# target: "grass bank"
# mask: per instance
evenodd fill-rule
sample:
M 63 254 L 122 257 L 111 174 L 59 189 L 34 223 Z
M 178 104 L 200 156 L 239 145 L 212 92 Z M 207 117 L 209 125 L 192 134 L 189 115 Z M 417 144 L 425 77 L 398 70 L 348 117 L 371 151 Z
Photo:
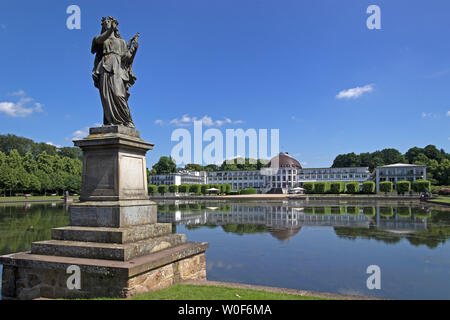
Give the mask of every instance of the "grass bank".
M 235 288 L 219 286 L 179 284 L 178 284 L 166 289 L 154 292 L 134 296 L 129 300 L 328 300 L 325 298 L 273 292 L 258 290 Z M 103 300 L 121 300 L 119 299 L 100 299 Z
M 450 204 L 450 197 L 442 196 L 435 198 L 429 200 L 429 202 L 441 203 Z
M 10 197 L 0 197 L 0 203 L 3 202 L 20 202 L 39 201 L 54 201 L 63 200 L 64 196 L 32 196 L 28 197 L 20 196 L 14 196 Z M 77 196 L 75 197 L 71 197 L 75 200 L 76 200 L 80 197 Z

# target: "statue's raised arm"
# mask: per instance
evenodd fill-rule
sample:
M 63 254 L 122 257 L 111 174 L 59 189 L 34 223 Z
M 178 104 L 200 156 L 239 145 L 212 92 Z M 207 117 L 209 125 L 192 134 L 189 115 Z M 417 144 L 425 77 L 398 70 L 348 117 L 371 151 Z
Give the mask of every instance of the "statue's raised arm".
M 128 89 L 133 85 L 136 79 L 131 69 L 136 53 L 138 45 L 139 32 L 127 44 L 124 39 L 120 36 L 118 28 L 118 21 L 112 17 L 102 18 L 102 29 L 99 36 L 93 38 L 91 52 L 96 55 L 94 65 L 94 69 L 92 73 L 94 84 L 99 90 L 104 113 L 104 125 L 122 125 L 134 128 L 134 125 L 128 104 L 129 93 Z

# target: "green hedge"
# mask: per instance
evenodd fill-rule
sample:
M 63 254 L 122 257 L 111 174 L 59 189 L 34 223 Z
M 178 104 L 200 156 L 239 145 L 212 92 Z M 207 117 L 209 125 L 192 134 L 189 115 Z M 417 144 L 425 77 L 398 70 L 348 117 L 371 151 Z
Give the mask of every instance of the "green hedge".
M 242 195 L 257 194 L 257 190 L 251 187 L 247 189 L 240 190 L 240 193 L 238 193 Z
M 170 185 L 169 188 L 169 192 L 172 193 L 177 193 L 179 188 L 177 185 Z
M 314 188 L 315 193 L 321 194 L 325 194 L 325 193 L 329 192 L 330 188 L 330 183 L 328 182 L 316 182 Z
M 168 192 L 168 188 L 169 189 L 167 185 L 162 185 L 158 186 L 158 192 L 163 195 Z
M 409 193 L 411 190 L 411 185 L 410 181 L 398 181 L 396 184 L 396 189 L 398 194 L 402 194 Z
M 189 189 L 189 185 L 183 184 L 179 186 L 178 191 L 181 193 L 187 193 Z
M 376 185 L 375 187 L 375 182 L 371 181 L 364 181 L 362 185 L 362 193 L 367 194 L 371 194 L 375 193 Z
M 201 192 L 201 186 L 197 184 L 191 184 L 193 185 L 189 185 L 189 192 L 191 193 L 200 194 Z
M 332 182 L 330 185 L 330 187 L 329 192 L 333 194 L 340 194 L 345 192 L 345 183 L 343 182 Z
M 305 193 L 310 194 L 314 193 L 315 192 L 314 188 L 315 190 L 315 183 L 313 182 L 307 182 L 303 183 L 303 188 L 305 189 Z
M 201 186 L 201 192 L 204 196 L 205 195 L 209 192 L 206 190 L 211 188 L 211 185 L 209 184 L 204 184 L 202 185 Z
M 220 190 L 221 188 L 221 193 L 229 194 L 230 193 L 232 189 L 230 184 L 222 184 Z
M 158 192 L 158 187 L 155 185 L 149 185 L 148 188 L 148 193 L 150 194 L 154 194 Z
M 413 183 L 413 188 L 415 192 L 421 192 L 430 191 L 431 187 L 431 185 L 430 181 L 426 180 L 422 180 L 418 179 L 420 180 L 415 180 Z
M 393 183 L 389 181 L 384 181 L 379 184 L 380 188 L 380 192 L 382 192 L 387 193 L 392 192 L 393 188 Z
M 346 185 L 346 192 L 348 193 L 355 194 L 360 192 L 360 186 L 359 182 L 348 182 Z

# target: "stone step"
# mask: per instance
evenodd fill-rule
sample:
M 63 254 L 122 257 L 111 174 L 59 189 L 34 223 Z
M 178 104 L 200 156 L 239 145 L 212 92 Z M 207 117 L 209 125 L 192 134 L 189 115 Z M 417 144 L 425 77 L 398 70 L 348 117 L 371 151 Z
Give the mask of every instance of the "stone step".
M 169 234 L 171 235 L 162 236 L 126 244 L 84 242 L 78 241 L 52 240 L 31 243 L 31 254 L 42 255 L 57 256 L 81 258 L 126 261 L 156 252 L 182 244 L 186 242 L 186 235 L 182 234 Z
M 84 242 L 109 243 L 125 244 L 152 238 L 168 235 L 172 233 L 172 225 L 169 223 L 156 223 L 154 224 L 147 224 L 138 226 L 119 228 L 91 227 L 84 227 L 72 226 L 52 229 L 52 240 L 60 240 Z

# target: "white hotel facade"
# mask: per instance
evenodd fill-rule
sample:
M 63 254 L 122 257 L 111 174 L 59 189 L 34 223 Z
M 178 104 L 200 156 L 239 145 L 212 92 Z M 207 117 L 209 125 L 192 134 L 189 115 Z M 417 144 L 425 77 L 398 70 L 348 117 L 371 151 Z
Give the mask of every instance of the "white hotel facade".
M 150 184 L 159 185 L 164 184 L 168 185 L 173 184 L 177 185 L 184 184 L 230 184 L 233 190 L 244 189 L 252 187 L 262 192 L 266 192 L 274 188 L 280 189 L 284 192 L 296 187 L 301 187 L 304 182 L 316 182 L 327 181 L 332 182 L 339 181 L 346 182 L 357 181 L 361 183 L 370 179 L 370 174 L 368 167 L 348 168 L 302 168 L 299 162 L 287 153 L 281 153 L 269 161 L 268 167 L 259 170 L 247 171 L 230 171 L 206 172 L 182 172 L 166 175 L 154 175 L 149 177 Z M 196 178 L 192 179 L 194 175 Z

